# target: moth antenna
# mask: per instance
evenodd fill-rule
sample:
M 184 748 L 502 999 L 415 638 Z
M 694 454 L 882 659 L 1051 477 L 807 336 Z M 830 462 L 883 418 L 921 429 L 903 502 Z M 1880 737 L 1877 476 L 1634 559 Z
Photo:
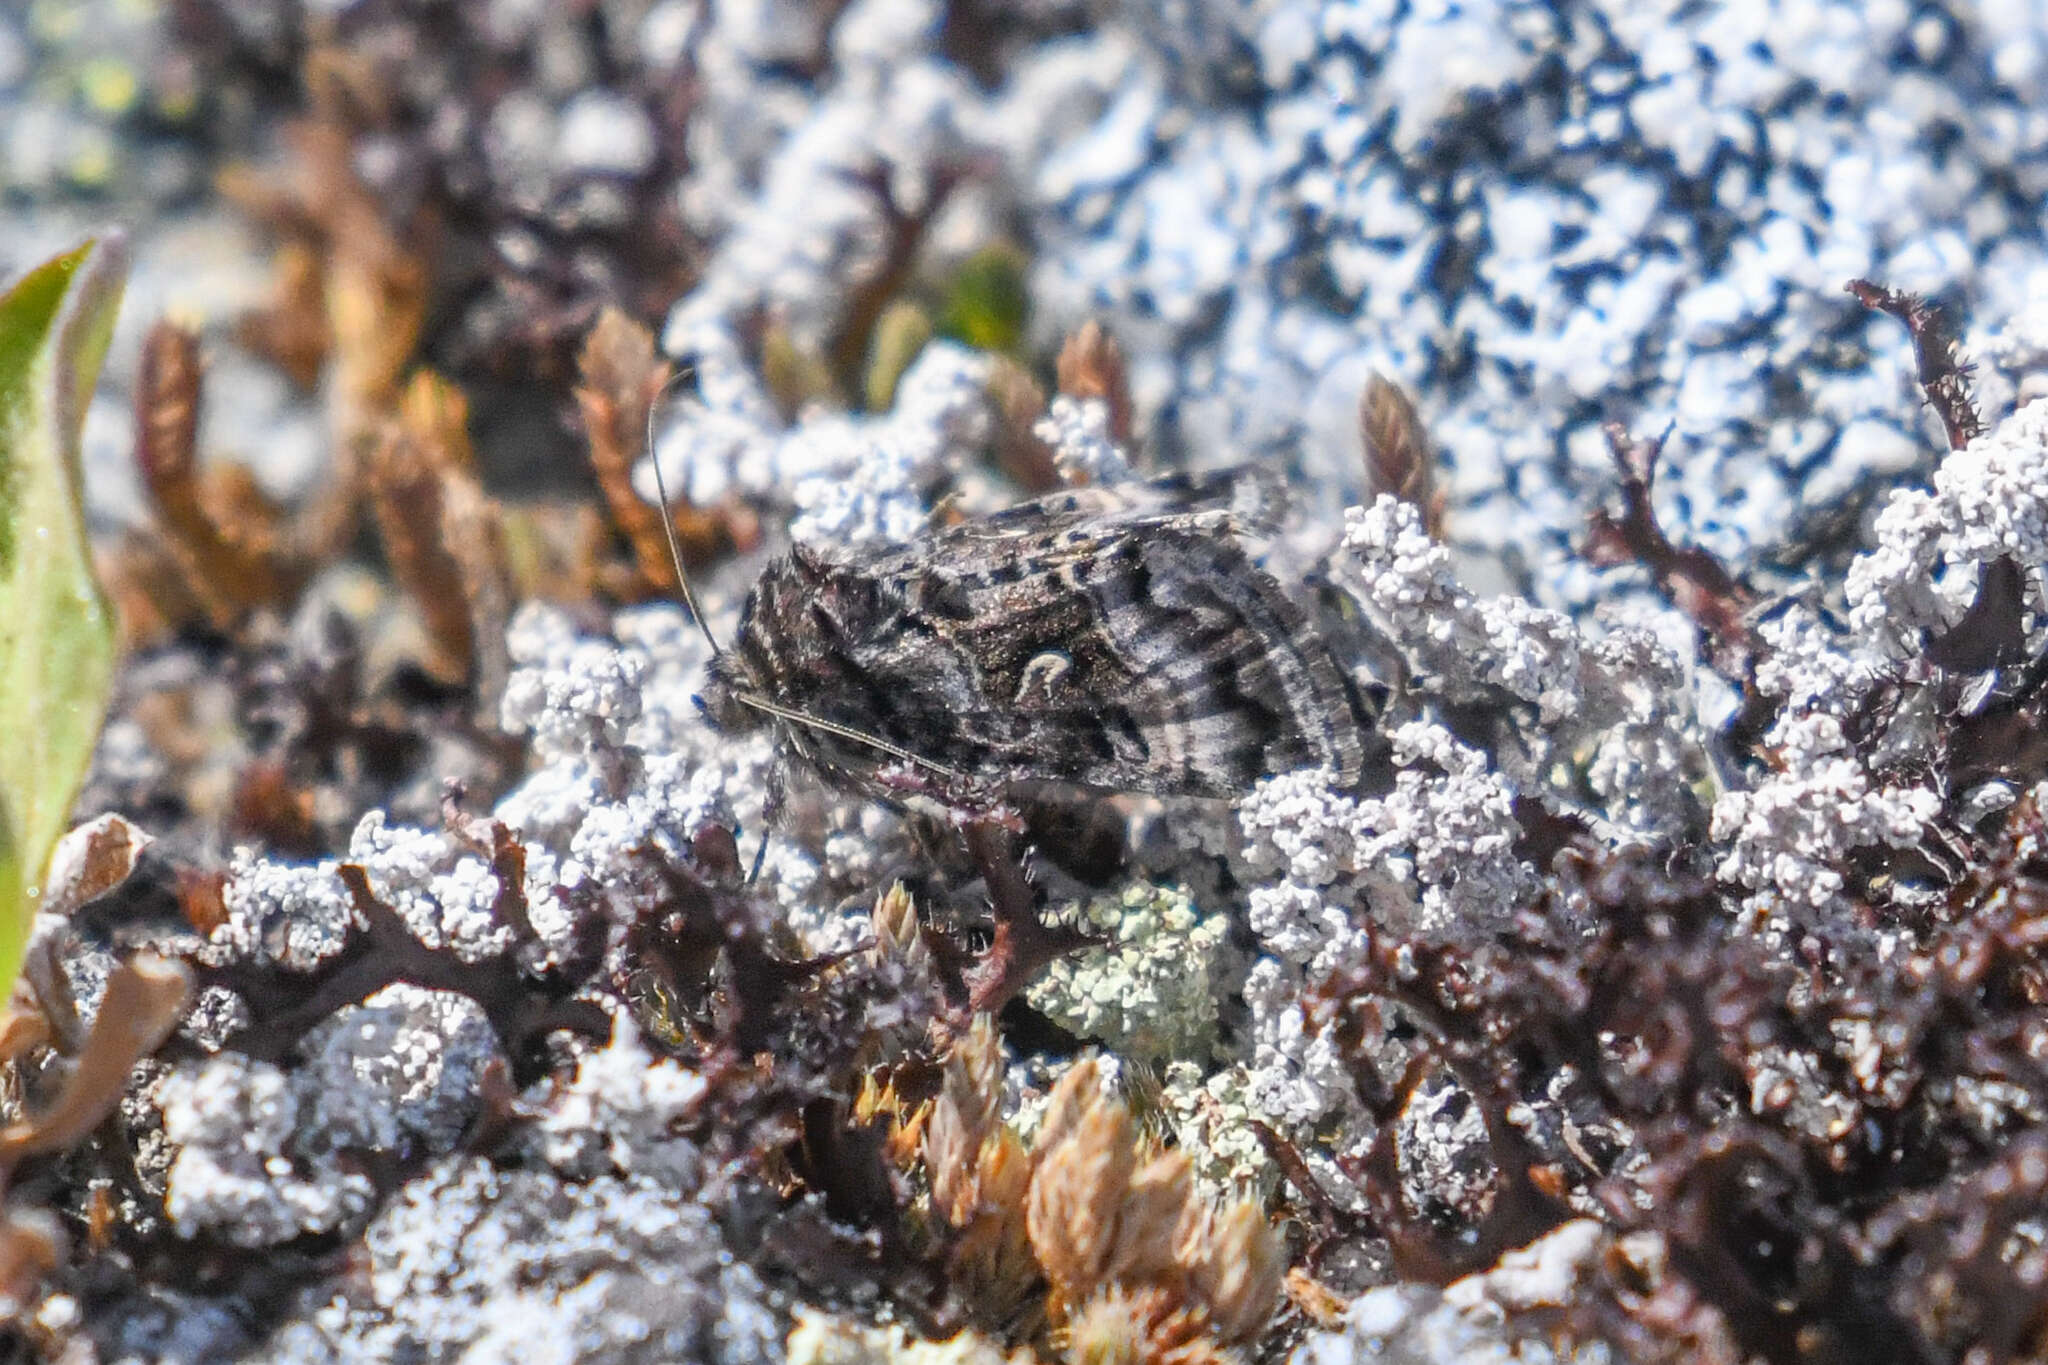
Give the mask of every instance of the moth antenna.
M 735 694 L 735 701 L 796 726 L 803 726 L 870 747 L 901 760 L 930 770 L 942 776 L 962 781 L 968 780 L 966 775 L 873 735 L 784 706 L 752 694 Z
M 681 557 L 663 474 L 654 439 L 656 416 L 670 390 L 687 376 L 689 371 L 684 368 L 665 382 L 650 401 L 646 420 L 645 451 L 652 466 L 659 504 L 658 511 L 683 603 L 705 638 L 715 659 L 723 653 L 695 597 Z

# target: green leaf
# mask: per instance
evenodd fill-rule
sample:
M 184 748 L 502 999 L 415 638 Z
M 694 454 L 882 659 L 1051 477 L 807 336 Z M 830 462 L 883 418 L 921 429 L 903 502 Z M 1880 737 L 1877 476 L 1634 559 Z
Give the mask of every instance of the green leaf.
M 48 860 L 89 764 L 104 715 L 117 652 L 113 616 L 95 578 L 83 518 L 79 441 L 84 414 L 110 339 L 125 272 L 126 248 L 119 233 L 110 233 L 36 268 L 0 297 L 0 1002 L 19 968 Z
M 941 333 L 978 349 L 1013 352 L 1022 342 L 1030 308 L 1025 276 L 1028 263 L 1023 253 L 1013 246 L 999 244 L 980 249 L 962 263 L 955 275 L 944 287 Z

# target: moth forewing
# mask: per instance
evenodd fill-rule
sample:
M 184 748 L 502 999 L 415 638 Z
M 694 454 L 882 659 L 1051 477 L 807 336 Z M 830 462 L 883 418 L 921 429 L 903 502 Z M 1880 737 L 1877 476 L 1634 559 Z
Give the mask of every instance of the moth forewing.
M 749 593 L 732 647 L 714 661 L 704 703 L 715 723 L 742 729 L 770 718 L 802 734 L 801 755 L 834 781 L 891 792 L 910 784 L 945 803 L 984 805 L 996 794 L 1038 785 L 1215 798 L 1243 793 L 1266 774 L 1319 765 L 1349 784 L 1358 778 L 1366 720 L 1356 691 L 1305 612 L 1248 553 L 1247 531 L 1272 529 L 1275 485 L 1259 475 L 1224 475 L 1065 491 L 880 552 L 830 554 L 800 549 L 770 563 Z

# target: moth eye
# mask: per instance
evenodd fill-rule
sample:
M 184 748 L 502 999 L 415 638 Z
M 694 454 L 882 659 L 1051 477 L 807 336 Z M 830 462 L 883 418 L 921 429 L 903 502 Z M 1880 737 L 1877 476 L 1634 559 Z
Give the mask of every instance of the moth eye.
M 1072 659 L 1062 651 L 1046 651 L 1033 656 L 1022 669 L 1013 704 L 1020 704 L 1030 701 L 1050 701 L 1055 688 L 1072 666 Z
M 913 606 L 934 616 L 955 620 L 971 620 L 974 615 L 974 608 L 965 585 L 955 580 L 932 577 L 920 581 L 913 590 Z

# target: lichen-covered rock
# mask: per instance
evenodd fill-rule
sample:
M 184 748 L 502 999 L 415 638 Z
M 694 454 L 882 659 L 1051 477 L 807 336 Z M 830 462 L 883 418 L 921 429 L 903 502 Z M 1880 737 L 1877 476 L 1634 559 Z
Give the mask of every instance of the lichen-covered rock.
M 303 1043 L 304 1063 L 290 1070 L 230 1053 L 170 1070 L 155 1086 L 165 1139 L 172 1149 L 164 1208 L 183 1235 L 209 1234 L 243 1246 L 264 1246 L 359 1224 L 374 1205 L 375 1186 L 356 1164 L 362 1154 L 381 1152 L 402 1160 L 451 1152 L 477 1112 L 480 1076 L 499 1056 L 497 1039 L 472 1000 L 400 984 L 388 987 L 361 1005 L 340 1010 L 315 1027 Z
M 453 1157 L 427 1170 L 381 1213 L 364 1234 L 365 1265 L 360 1279 L 270 1342 L 268 1359 L 366 1361 L 412 1357 L 532 1360 L 558 1363 L 703 1361 L 708 1365 L 767 1365 L 781 1356 L 781 1334 L 756 1275 L 730 1258 L 706 1209 L 675 1188 L 642 1177 L 573 1183 L 542 1170 L 500 1170 L 476 1158 Z

